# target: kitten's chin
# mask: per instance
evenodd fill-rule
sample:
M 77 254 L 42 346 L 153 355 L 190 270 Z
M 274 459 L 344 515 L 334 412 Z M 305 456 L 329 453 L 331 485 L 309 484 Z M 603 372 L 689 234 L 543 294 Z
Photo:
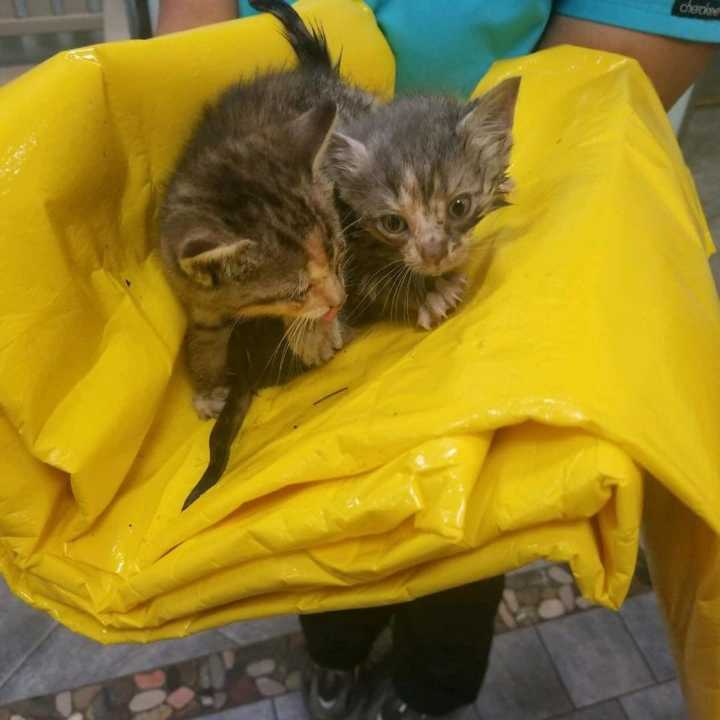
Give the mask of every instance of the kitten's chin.
M 459 269 L 464 266 L 468 259 L 469 254 L 465 248 L 460 247 L 451 253 L 438 260 L 430 261 L 424 259 L 420 254 L 412 251 L 405 255 L 404 260 L 405 264 L 415 273 L 422 276 L 431 277 L 438 277 Z
M 465 258 L 461 259 L 446 260 L 436 264 L 432 265 L 414 263 L 409 265 L 410 269 L 420 275 L 430 277 L 438 277 L 459 269 L 465 262 Z

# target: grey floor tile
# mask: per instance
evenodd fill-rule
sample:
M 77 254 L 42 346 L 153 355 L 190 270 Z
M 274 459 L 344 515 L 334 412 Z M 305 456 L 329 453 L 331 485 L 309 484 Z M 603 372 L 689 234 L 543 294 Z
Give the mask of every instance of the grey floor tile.
M 31 654 L 0 689 L 0 704 L 77 687 L 110 678 L 163 666 L 232 647 L 232 641 L 217 631 L 209 631 L 181 639 L 161 641 L 143 645 L 135 644 L 102 645 L 59 625 Z
M 201 720 L 275 720 L 275 715 L 272 702 L 268 700 L 259 702 L 230 709 L 217 713 L 209 715 L 203 715 Z
M 478 701 L 478 711 L 485 720 L 543 720 L 571 711 L 573 707 L 554 670 L 551 659 L 542 644 L 534 627 L 500 635 L 495 638 L 488 674 Z
M 626 625 L 637 643 L 657 681 L 664 682 L 673 679 L 676 675 L 675 662 L 670 650 L 668 635 L 656 595 L 652 593 L 646 593 L 627 600 L 621 611 L 621 615 Z
M 718 294 L 720 294 L 720 252 L 716 252 L 710 259 L 711 272 L 712 272 Z M 720 244 L 720 215 L 715 222 L 717 227 L 713 230 L 713 236 L 715 244 Z
M 302 699 L 301 693 L 295 692 L 278 697 L 274 701 L 277 718 L 277 720 L 310 720 L 310 717 L 306 709 Z
M 554 720 L 627 720 L 627 717 L 618 701 L 614 700 L 612 701 L 603 703 L 570 713 Z
M 540 625 L 538 630 L 576 707 L 580 708 L 614 698 L 649 685 L 654 682 L 650 671 L 618 614 L 602 609 L 597 609 Z
M 714 217 L 720 214 L 720 162 L 718 162 L 717 129 L 720 125 L 720 107 L 707 107 L 694 110 L 688 124 L 682 140 L 682 146 L 686 161 L 693 174 L 698 192 L 706 213 L 710 217 Z
M 9 678 L 22 664 L 26 658 L 44 639 L 57 623 L 47 614 L 32 608 L 12 594 L 3 579 L 0 576 L 0 686 L 4 685 Z
M 233 623 L 217 629 L 239 645 L 246 645 L 282 635 L 300 632 L 299 622 L 296 615 L 283 615 L 265 619 Z
M 686 720 L 688 717 L 683 696 L 679 685 L 676 681 L 672 681 L 643 690 L 624 697 L 620 700 L 629 720 Z

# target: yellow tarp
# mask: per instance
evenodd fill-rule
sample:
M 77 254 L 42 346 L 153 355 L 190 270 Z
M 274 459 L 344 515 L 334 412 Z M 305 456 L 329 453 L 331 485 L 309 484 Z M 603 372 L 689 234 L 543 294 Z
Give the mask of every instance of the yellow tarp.
M 710 239 L 694 189 L 662 109 L 637 64 L 617 56 L 563 48 L 497 64 L 481 86 L 487 88 L 509 75 L 522 74 L 512 171 L 517 187 L 511 205 L 479 224 L 468 298 L 460 313 L 432 333 L 394 326 L 376 326 L 327 366 L 255 400 L 223 482 L 182 515 L 179 507 L 206 465 L 209 425 L 196 419 L 179 353 L 185 322 L 152 251 L 153 217 L 159 191 L 202 104 L 239 75 L 291 60 L 273 19 L 262 17 L 147 42 L 108 45 L 62 54 L 0 92 L 0 566 L 13 591 L 74 629 L 106 642 L 174 637 L 242 618 L 391 602 L 502 572 L 542 556 L 569 562 L 586 596 L 614 608 L 622 602 L 632 575 L 641 522 L 644 471 L 659 479 L 647 487 L 648 536 L 695 717 L 720 717 L 720 381 L 720 311 L 706 262 Z M 350 77 L 382 95 L 392 94 L 393 59 L 368 9 L 356 0 L 305 0 L 299 8 L 321 20 Z

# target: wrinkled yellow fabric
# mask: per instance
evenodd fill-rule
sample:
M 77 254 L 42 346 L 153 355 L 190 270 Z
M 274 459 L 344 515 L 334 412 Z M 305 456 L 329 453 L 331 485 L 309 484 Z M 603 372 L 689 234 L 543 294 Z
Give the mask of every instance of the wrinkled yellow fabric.
M 456 315 L 432 333 L 387 324 L 370 329 L 327 366 L 255 399 L 223 481 L 182 515 L 179 507 L 206 465 L 209 425 L 195 418 L 180 350 L 185 321 L 152 251 L 157 196 L 202 105 L 237 77 L 292 60 L 272 18 L 261 17 L 146 42 L 104 45 L 61 55 L 0 91 L 0 406 L 0 568 L 14 592 L 76 630 L 106 643 L 180 636 L 242 618 L 394 602 L 506 571 L 542 556 L 569 562 L 586 597 L 611 607 L 620 606 L 633 573 L 643 506 L 643 474 L 658 478 L 647 486 L 647 539 L 695 717 L 720 717 L 720 442 L 720 312 L 705 259 L 712 246 L 695 191 L 661 107 L 636 63 L 616 56 L 565 47 L 497 64 L 479 89 L 517 73 L 524 77 L 516 117 L 512 206 L 492 214 L 478 225 L 468 298 Z M 354 0 L 302 0 L 301 12 L 322 22 L 348 76 L 384 97 L 392 94 L 393 58 L 367 7 Z

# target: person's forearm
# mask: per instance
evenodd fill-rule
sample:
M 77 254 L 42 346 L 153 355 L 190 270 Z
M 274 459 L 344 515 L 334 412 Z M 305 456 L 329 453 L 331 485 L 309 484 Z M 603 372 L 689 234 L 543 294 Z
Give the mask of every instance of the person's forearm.
M 237 5 L 236 0 L 185 0 L 160 0 L 159 7 L 157 35 L 165 34 L 190 29 L 201 26 L 233 19 L 237 16 Z
M 666 109 L 669 109 L 702 72 L 717 46 L 639 32 L 558 15 L 552 19 L 540 43 L 540 49 L 563 44 L 569 44 L 617 53 L 636 58 L 653 83 Z

